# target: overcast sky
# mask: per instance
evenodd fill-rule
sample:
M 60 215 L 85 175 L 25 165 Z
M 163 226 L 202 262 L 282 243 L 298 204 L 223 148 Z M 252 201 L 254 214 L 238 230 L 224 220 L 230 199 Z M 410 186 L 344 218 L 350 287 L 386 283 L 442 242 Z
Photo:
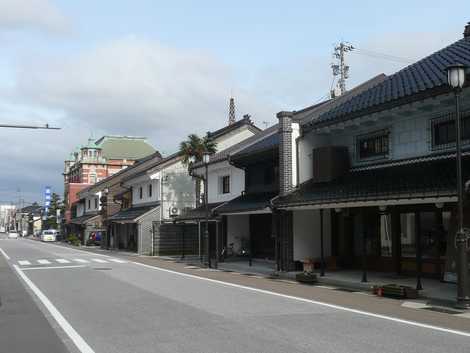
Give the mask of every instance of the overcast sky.
M 44 185 L 51 185 L 55 192 L 63 192 L 63 161 L 76 146 L 86 142 L 89 135 L 97 138 L 104 134 L 143 135 L 164 155 L 175 151 L 179 142 L 192 132 L 203 133 L 226 125 L 229 96 L 235 96 L 237 119 L 248 112 L 259 127 L 274 123 L 276 111 L 298 109 L 319 102 L 329 91 L 332 79 L 330 64 L 334 44 L 342 40 L 350 42 L 359 49 L 382 53 L 409 60 L 416 60 L 462 37 L 464 25 L 469 20 L 468 0 L 448 2 L 438 1 L 321 1 L 236 1 L 82 0 L 0 0 L 0 115 L 2 123 L 49 124 L 61 127 L 60 131 L 0 130 L 1 147 L 0 202 L 42 201 Z M 381 72 L 390 74 L 405 66 L 405 61 L 390 61 L 353 51 L 347 58 L 350 69 L 349 88 Z

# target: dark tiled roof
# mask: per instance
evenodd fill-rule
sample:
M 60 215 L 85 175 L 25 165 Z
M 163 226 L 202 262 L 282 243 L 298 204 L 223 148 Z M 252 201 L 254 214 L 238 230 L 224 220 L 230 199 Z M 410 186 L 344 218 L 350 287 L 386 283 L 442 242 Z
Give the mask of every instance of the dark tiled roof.
M 237 213 L 254 211 L 263 210 L 267 208 L 271 205 L 270 201 L 278 195 L 274 193 L 251 193 L 242 195 L 232 200 L 217 208 L 215 211 L 216 214 L 220 214 Z
M 256 127 L 250 119 L 249 117 L 245 117 L 241 119 L 230 125 L 228 125 L 220 129 L 210 132 L 207 133 L 207 136 L 212 139 L 215 139 L 240 127 L 247 125 L 253 128 L 258 131 L 262 131 L 257 127 Z
M 241 150 L 232 156 L 235 159 L 245 156 L 253 154 L 260 153 L 278 148 L 279 144 L 279 133 L 275 133 L 270 135 L 251 145 L 246 148 Z
M 374 169 L 362 169 L 354 170 L 332 182 L 324 183 L 315 183 L 311 180 L 304 183 L 294 192 L 286 196 L 274 200 L 275 207 L 309 205 L 315 205 L 337 203 L 418 198 L 455 196 L 456 192 L 455 157 L 435 160 L 417 159 L 415 163 L 410 163 Z M 465 157 L 463 167 L 465 181 L 470 177 L 470 158 Z
M 447 92 L 449 91 L 445 69 L 451 64 L 460 63 L 466 65 L 470 65 L 470 38 L 466 38 L 458 41 L 405 68 L 390 76 L 380 83 L 355 96 L 342 104 L 324 113 L 316 120 L 312 122 L 315 126 L 322 126 L 330 123 L 357 117 L 373 112 L 383 110 L 391 107 Z
M 242 150 L 246 147 L 250 146 L 256 143 L 256 141 L 264 139 L 268 135 L 276 132 L 278 128 L 278 123 L 272 126 L 255 134 L 244 140 L 220 152 L 211 155 L 209 164 L 220 162 L 227 159 L 231 155 L 236 153 Z M 193 165 L 192 169 L 200 168 L 204 165 L 201 161 Z
M 80 225 L 88 223 L 86 222 L 100 215 L 96 213 L 92 214 L 85 215 L 71 219 L 70 223 Z
M 183 212 L 180 216 L 176 217 L 177 222 L 178 221 L 189 220 L 195 220 L 204 219 L 206 216 L 206 210 L 205 205 L 203 205 L 196 208 L 190 209 L 185 212 Z M 209 212 L 209 218 L 213 217 L 213 213 L 214 209 L 223 204 L 225 202 L 220 202 L 216 203 L 210 203 L 208 204 Z
M 124 210 L 122 210 L 108 218 L 109 221 L 119 222 L 120 221 L 131 221 L 135 220 L 146 213 L 159 206 L 158 204 L 155 204 L 151 205 L 138 207 L 134 207 Z
M 34 215 L 40 215 L 43 208 L 42 206 L 38 205 L 29 205 L 31 206 L 27 206 L 21 209 L 20 212 L 23 213 L 30 214 L 30 213 Z
M 383 82 L 387 77 L 386 75 L 382 73 L 374 77 L 344 93 L 344 94 L 333 99 L 330 99 L 319 104 L 314 105 L 295 112 L 294 113 L 293 119 L 300 122 L 301 126 L 310 123 L 326 112 L 331 110 L 337 107 L 342 104 L 372 87 L 376 86 L 379 83 Z

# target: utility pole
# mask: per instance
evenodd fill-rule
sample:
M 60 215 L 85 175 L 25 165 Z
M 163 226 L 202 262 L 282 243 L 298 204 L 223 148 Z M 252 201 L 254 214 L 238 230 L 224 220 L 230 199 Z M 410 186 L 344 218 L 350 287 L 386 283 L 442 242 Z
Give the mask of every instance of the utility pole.
M 333 58 L 335 62 L 331 64 L 334 78 L 335 77 L 339 76 L 337 87 L 339 91 L 337 94 L 335 88 L 331 92 L 331 98 L 344 94 L 346 91 L 346 81 L 349 77 L 349 67 L 350 66 L 346 65 L 345 56 L 346 53 L 355 49 L 351 44 L 344 42 L 340 42 L 334 49 Z

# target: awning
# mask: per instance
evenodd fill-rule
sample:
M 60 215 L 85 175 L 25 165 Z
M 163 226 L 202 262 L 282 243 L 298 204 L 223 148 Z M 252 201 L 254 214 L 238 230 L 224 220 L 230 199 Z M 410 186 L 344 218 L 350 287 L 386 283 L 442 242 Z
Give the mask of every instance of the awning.
M 203 205 L 196 208 L 186 210 L 180 215 L 176 217 L 175 218 L 176 221 L 195 221 L 203 219 L 205 219 L 206 215 L 206 209 L 205 205 Z M 216 203 L 210 203 L 208 204 L 209 212 L 209 216 L 211 219 L 214 215 L 214 210 L 218 207 L 224 204 L 224 202 L 218 202 Z
M 89 215 L 85 215 L 71 219 L 69 223 L 79 225 L 83 225 L 92 221 L 97 220 L 95 219 L 101 216 L 98 214 L 87 214 Z
M 143 206 L 137 207 L 137 206 L 122 210 L 108 218 L 108 221 L 116 223 L 134 223 L 138 221 L 142 217 L 146 214 L 155 210 L 160 206 L 155 204 L 153 205 Z
M 271 200 L 278 195 L 274 193 L 251 193 L 249 194 L 244 194 L 224 204 L 216 209 L 215 213 L 222 215 L 233 214 L 246 214 L 267 213 L 271 213 Z
M 344 207 L 354 207 L 380 205 L 445 202 L 456 202 L 456 172 L 455 157 L 451 156 L 437 160 L 421 159 L 409 160 L 399 163 L 393 162 L 388 165 L 383 165 L 379 168 L 373 167 L 364 167 L 353 170 L 336 180 L 325 183 L 316 183 L 311 180 L 304 183 L 295 191 L 283 197 L 279 197 L 273 202 L 276 207 L 285 209 L 306 207 L 321 208 Z M 468 180 L 470 176 L 470 161 L 467 157 L 462 163 L 464 180 Z

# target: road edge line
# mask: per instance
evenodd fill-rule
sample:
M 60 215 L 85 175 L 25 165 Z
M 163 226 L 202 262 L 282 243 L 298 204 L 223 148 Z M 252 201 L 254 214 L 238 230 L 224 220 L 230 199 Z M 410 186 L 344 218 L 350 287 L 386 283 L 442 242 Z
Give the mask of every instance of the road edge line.
M 390 321 L 417 327 L 424 328 L 447 333 L 451 333 L 459 336 L 470 337 L 470 332 L 461 331 L 427 324 L 425 324 L 414 321 L 402 319 L 396 317 L 384 315 L 346 307 L 338 305 L 290 295 L 252 287 L 237 284 L 214 279 L 199 276 L 162 268 L 137 262 L 131 262 L 131 263 L 151 269 L 157 270 L 195 279 L 208 281 L 214 283 L 237 288 L 260 293 L 271 295 L 321 306 L 328 307 L 334 309 L 353 313 L 365 316 L 377 318 Z
M 22 271 L 33 270 L 42 270 L 59 269 L 69 269 L 69 268 L 73 269 L 78 268 L 83 268 L 87 266 L 85 265 L 73 265 L 69 266 L 55 266 L 37 267 L 29 267 L 21 268 Z
M 10 258 L 5 251 L 1 248 L 0 247 L 0 251 L 5 258 L 7 259 L 5 260 L 10 260 Z
M 47 297 L 26 275 L 17 265 L 13 265 L 13 266 L 20 277 L 27 285 L 49 312 L 54 319 L 57 323 L 72 341 L 81 353 L 95 353 L 95 352 L 78 333 L 70 324 L 59 311 L 52 303 Z

